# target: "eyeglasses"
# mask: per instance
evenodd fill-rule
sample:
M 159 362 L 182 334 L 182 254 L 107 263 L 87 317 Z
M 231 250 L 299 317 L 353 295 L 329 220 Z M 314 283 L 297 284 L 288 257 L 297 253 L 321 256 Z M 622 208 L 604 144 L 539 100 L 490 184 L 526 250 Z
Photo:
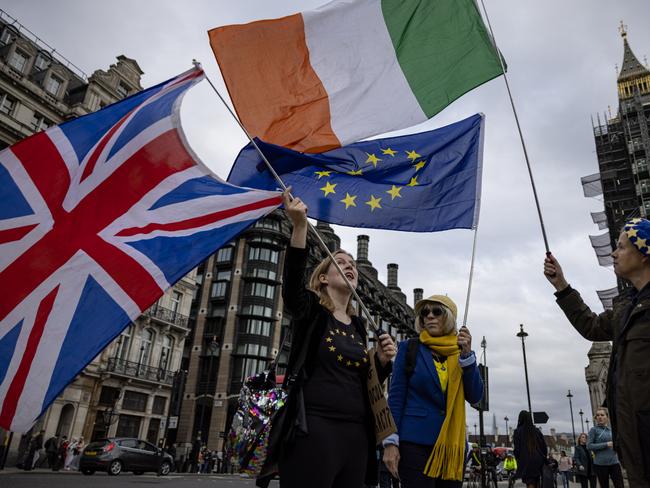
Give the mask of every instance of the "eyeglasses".
M 445 314 L 445 310 L 442 307 L 438 306 L 428 307 L 430 306 L 424 306 L 420 311 L 419 316 L 420 314 L 420 318 L 424 319 L 425 318 L 431 313 L 435 316 L 433 317 L 439 317 Z

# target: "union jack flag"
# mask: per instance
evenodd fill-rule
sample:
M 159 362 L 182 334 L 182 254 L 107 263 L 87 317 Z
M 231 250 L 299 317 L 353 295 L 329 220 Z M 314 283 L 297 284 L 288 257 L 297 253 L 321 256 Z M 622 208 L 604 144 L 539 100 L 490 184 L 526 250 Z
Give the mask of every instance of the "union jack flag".
M 104 109 L 38 133 L 0 152 L 0 427 L 24 433 L 84 367 L 132 321 L 159 298 L 173 284 L 205 258 L 282 202 L 278 192 L 250 190 L 234 186 L 216 178 L 201 164 L 187 144 L 180 126 L 179 106 L 185 92 L 205 76 L 198 67 Z

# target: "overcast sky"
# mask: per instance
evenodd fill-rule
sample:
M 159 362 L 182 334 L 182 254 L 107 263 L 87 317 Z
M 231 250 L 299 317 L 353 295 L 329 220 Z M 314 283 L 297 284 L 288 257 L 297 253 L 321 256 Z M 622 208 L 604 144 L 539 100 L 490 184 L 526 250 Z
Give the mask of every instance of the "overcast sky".
M 617 28 L 622 19 L 628 28 L 628 40 L 639 60 L 650 54 L 649 0 L 555 0 L 539 1 L 485 0 L 498 45 L 509 65 L 509 78 L 533 167 L 551 248 L 564 267 L 568 279 L 595 311 L 603 310 L 595 291 L 616 286 L 612 269 L 599 267 L 587 236 L 601 234 L 588 213 L 602 210 L 602 201 L 583 198 L 579 177 L 598 171 L 590 116 L 617 108 L 616 70 L 623 60 L 623 43 Z M 555 304 L 551 287 L 541 273 L 544 248 L 521 147 L 502 77 L 498 78 L 467 94 L 430 121 L 401 133 L 433 129 L 482 111 L 486 116 L 483 186 L 476 266 L 468 322 L 477 350 L 482 336 L 486 336 L 491 395 L 486 424 L 490 433 L 493 413 L 502 432 L 506 415 L 513 426 L 519 410 L 527 407 L 520 339 L 515 336 L 522 322 L 530 335 L 526 343 L 533 410 L 549 412 L 549 427 L 571 433 L 567 389 L 572 390 L 577 433 L 580 429 L 579 409 L 591 413 L 584 373 L 590 344 L 576 333 Z M 191 67 L 192 58 L 201 61 L 207 74 L 220 88 L 224 86 L 206 37 L 208 28 L 282 16 L 321 5 L 322 0 L 144 1 L 3 0 L 3 9 L 90 75 L 95 69 L 107 69 L 121 53 L 136 60 L 144 72 L 143 87 L 154 85 Z M 356 253 L 356 234 L 370 234 L 370 259 L 385 282 L 387 263 L 399 263 L 399 284 L 412 305 L 412 289 L 422 287 L 426 295 L 446 293 L 464 310 L 473 232 L 463 229 L 430 235 L 336 228 L 344 247 Z M 204 81 L 186 95 L 182 110 L 183 126 L 196 153 L 217 174 L 225 179 L 235 156 L 247 140 Z M 468 407 L 468 422 L 471 432 L 478 416 Z

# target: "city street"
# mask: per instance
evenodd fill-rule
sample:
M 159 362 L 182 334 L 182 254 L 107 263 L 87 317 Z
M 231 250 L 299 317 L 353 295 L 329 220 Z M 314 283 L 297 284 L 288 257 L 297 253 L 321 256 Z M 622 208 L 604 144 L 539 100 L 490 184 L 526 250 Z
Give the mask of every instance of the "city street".
M 115 477 L 111 477 L 104 473 L 97 473 L 92 476 L 85 476 L 76 472 L 53 472 L 46 470 L 38 470 L 31 472 L 26 472 L 11 468 L 0 472 L 0 488 L 86 488 L 92 481 L 92 488 L 106 488 L 156 486 L 174 488 L 204 488 L 217 487 L 232 488 L 255 487 L 254 480 L 243 478 L 237 475 L 201 475 L 179 474 L 174 473 L 165 477 L 159 477 L 152 473 L 137 476 L 130 473 L 126 473 Z M 270 484 L 270 488 L 279 488 L 279 481 L 274 481 Z M 499 482 L 499 488 L 507 488 L 507 481 Z M 570 488 L 576 488 L 581 485 L 575 483 L 570 483 Z M 521 482 L 516 482 L 515 487 L 520 488 L 524 486 Z

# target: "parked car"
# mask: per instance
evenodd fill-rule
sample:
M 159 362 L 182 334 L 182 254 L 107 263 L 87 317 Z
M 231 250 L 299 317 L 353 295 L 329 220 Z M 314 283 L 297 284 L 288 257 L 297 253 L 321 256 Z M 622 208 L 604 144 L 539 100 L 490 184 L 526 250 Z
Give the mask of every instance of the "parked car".
M 138 475 L 151 470 L 165 476 L 171 471 L 175 461 L 171 456 L 147 441 L 134 438 L 108 438 L 92 442 L 84 449 L 80 461 L 79 470 L 86 475 L 91 475 L 98 471 L 105 471 L 110 475 L 115 476 L 126 470 Z

